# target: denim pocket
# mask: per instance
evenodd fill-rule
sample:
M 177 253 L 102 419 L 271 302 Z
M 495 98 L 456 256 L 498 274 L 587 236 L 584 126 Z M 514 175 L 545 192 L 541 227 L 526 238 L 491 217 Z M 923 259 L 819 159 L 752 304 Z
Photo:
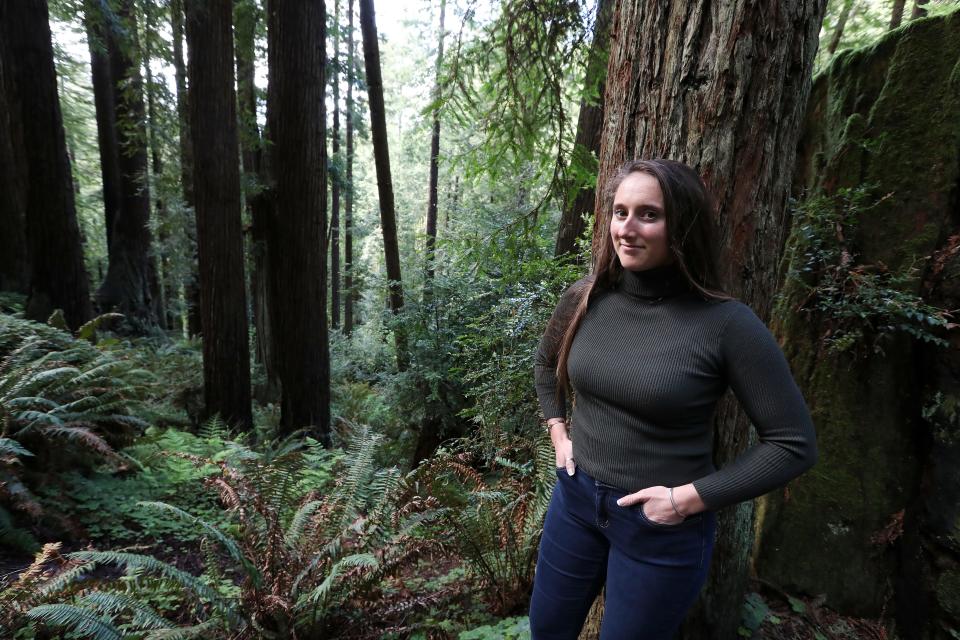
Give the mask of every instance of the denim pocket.
M 668 523 L 662 523 L 654 521 L 647 516 L 643 510 L 644 502 L 633 506 L 633 511 L 638 514 L 642 522 L 654 528 L 667 530 L 674 529 L 680 529 L 692 523 L 698 522 L 702 517 L 702 513 L 694 514 L 685 518 L 681 522 L 672 524 Z

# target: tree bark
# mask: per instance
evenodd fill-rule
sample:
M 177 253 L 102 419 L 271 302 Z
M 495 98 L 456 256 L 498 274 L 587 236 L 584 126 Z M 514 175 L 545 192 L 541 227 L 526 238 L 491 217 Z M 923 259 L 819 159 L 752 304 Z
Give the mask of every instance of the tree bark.
M 168 226 L 164 221 L 167 214 L 166 206 L 159 189 L 155 188 L 163 171 L 160 142 L 157 132 L 159 125 L 156 115 L 156 95 L 151 68 L 152 50 L 150 37 L 146 37 L 146 43 L 144 48 L 146 85 L 148 142 L 150 151 L 151 189 L 154 196 L 155 213 L 160 236 L 158 244 L 152 250 L 149 264 L 151 293 L 154 301 L 156 317 L 161 328 L 168 329 L 166 294 L 164 275 L 167 261 L 159 250 L 167 246 Z M 145 0 L 145 33 L 149 34 L 157 30 L 158 26 L 153 19 L 155 15 L 152 5 L 152 0 Z
M 440 0 L 440 12 L 437 55 L 435 69 L 435 84 L 433 98 L 434 102 L 431 140 L 427 213 L 426 222 L 426 277 L 424 293 L 425 301 L 432 298 L 432 281 L 434 274 L 435 249 L 437 234 L 438 186 L 440 138 L 441 124 L 440 120 L 441 78 L 443 60 L 444 28 L 446 0 Z
M 266 263 L 266 226 L 270 223 L 262 192 L 265 182 L 261 136 L 257 120 L 257 102 L 255 80 L 255 49 L 257 24 L 263 18 L 255 0 L 240 0 L 234 3 L 235 50 L 240 131 L 240 142 L 247 210 L 251 221 L 250 249 L 252 260 L 250 287 L 256 340 L 255 349 L 256 358 L 264 367 L 268 382 L 265 398 L 279 397 L 279 379 L 270 334 L 269 276 Z
M 605 95 L 606 120 L 601 146 L 598 185 L 605 184 L 623 161 L 635 158 L 672 158 L 686 162 L 700 171 L 717 202 L 722 256 L 721 272 L 729 292 L 750 305 L 761 318 L 768 318 L 778 282 L 777 265 L 789 227 L 788 196 L 801 120 L 807 99 L 825 0 L 788 0 L 774 4 L 734 0 L 663 3 L 653 0 L 624 0 L 615 16 Z M 718 534 L 711 573 L 704 593 L 683 627 L 684 638 L 736 637 L 753 535 L 754 503 L 748 502 L 720 512 Z M 748 421 L 729 395 L 718 406 L 714 447 L 716 466 L 723 466 L 753 442 Z M 609 240 L 600 234 L 606 215 L 599 193 L 593 244 Z
M 175 70 L 175 81 L 177 89 L 177 108 L 179 124 L 179 145 L 181 164 L 181 180 L 184 203 L 189 208 L 194 208 L 193 161 L 193 149 L 190 139 L 190 111 L 187 84 L 187 69 L 184 60 L 184 17 L 183 0 L 170 0 L 173 49 L 173 62 Z M 187 233 L 194 250 L 194 266 L 191 270 L 192 278 L 185 286 L 187 303 L 187 333 L 193 337 L 202 334 L 200 293 L 196 251 L 196 230 L 192 226 Z
M 925 5 L 928 5 L 929 0 L 914 0 L 913 8 L 911 14 L 911 20 L 926 16 L 928 12 Z
M 280 429 L 283 434 L 308 426 L 322 442 L 330 444 L 330 407 L 328 327 L 326 308 L 326 250 L 324 233 L 326 226 L 325 81 L 325 11 L 323 2 L 304 3 L 297 0 L 271 0 L 269 7 L 268 39 L 269 79 L 267 119 L 272 196 L 267 245 L 272 301 L 272 333 L 276 344 L 282 392 Z
M 231 425 L 246 429 L 252 428 L 249 351 L 247 328 L 238 144 L 232 32 L 232 0 L 187 0 L 186 35 L 191 54 L 189 60 L 191 131 L 195 160 L 194 167 L 202 325 L 206 328 L 203 345 L 205 408 L 208 417 L 218 415 Z
M 836 52 L 843 35 L 847 23 L 852 13 L 856 0 L 846 0 L 842 8 L 836 25 L 832 33 L 828 48 L 828 53 L 832 55 Z M 902 12 L 902 4 L 903 0 L 901 0 L 901 14 Z
M 137 333 L 143 333 L 158 324 L 151 289 L 151 235 L 148 227 L 150 216 L 150 196 L 147 182 L 147 141 L 142 83 L 137 55 L 139 45 L 136 33 L 136 19 L 132 0 L 121 0 L 116 24 L 108 25 L 114 29 L 113 38 L 118 44 L 112 75 L 122 87 L 114 93 L 118 128 L 126 135 L 118 135 L 121 203 L 112 231 L 110 257 L 107 274 L 96 294 L 98 305 L 103 311 L 116 310 L 126 315 L 125 329 Z M 122 42 L 118 41 L 122 34 L 127 38 Z M 117 32 L 123 24 L 124 34 Z
M 4 29 L 5 51 L 11 57 L 3 62 L 4 69 L 10 69 L 19 102 L 23 149 L 26 162 L 25 230 L 30 261 L 30 290 L 26 311 L 27 318 L 45 322 L 54 310 L 61 309 L 69 327 L 77 328 L 92 316 L 88 279 L 84 263 L 80 232 L 76 216 L 72 173 L 67 151 L 59 100 L 47 6 L 45 0 L 23 0 L 0 3 L 0 29 Z
M 345 291 L 344 308 L 344 334 L 350 336 L 354 325 L 354 301 L 356 296 L 353 287 L 353 194 L 354 128 L 353 123 L 355 107 L 353 97 L 353 89 L 356 77 L 355 39 L 354 28 L 354 0 L 348 0 L 348 44 L 346 118 L 346 175 L 344 201 L 344 287 Z
M 610 44 L 610 30 L 614 0 L 599 0 L 598 4 L 592 44 L 587 63 L 572 160 L 585 169 L 592 167 L 595 155 L 599 155 L 603 123 L 603 100 L 607 57 Z M 592 185 L 576 189 L 574 194 L 566 194 L 567 202 L 562 213 L 555 248 L 555 256 L 573 255 L 576 250 L 576 240 L 584 231 L 583 213 L 593 212 L 596 191 Z
M 91 59 L 91 70 L 97 125 L 108 255 L 111 250 L 112 230 L 119 210 L 121 198 L 120 186 L 119 153 L 115 107 L 115 81 L 111 69 L 120 63 L 111 60 L 111 56 L 117 56 L 117 43 L 113 41 L 113 30 L 108 27 L 110 19 L 116 20 L 108 6 L 104 5 L 103 0 L 88 0 L 85 4 L 85 23 Z
M 30 270 L 27 251 L 26 228 L 26 195 L 27 183 L 25 151 L 23 143 L 23 127 L 21 120 L 20 104 L 14 82 L 13 58 L 8 50 L 5 36 L 0 38 L 0 195 L 0 252 L 0 291 L 13 291 L 25 294 L 29 293 Z
M 333 98 L 333 122 L 332 143 L 333 169 L 330 173 L 331 199 L 332 197 L 330 229 L 330 279 L 331 301 L 330 307 L 331 327 L 335 328 L 339 327 L 340 306 L 340 256 L 339 239 L 341 184 L 340 131 L 339 82 L 339 41 L 340 23 L 339 0 L 334 0 L 334 27 L 332 77 L 331 82 Z
M 899 27 L 902 22 L 906 1 L 907 0 L 894 0 L 893 5 L 890 24 L 890 28 L 891 30 Z
M 394 314 L 398 314 L 404 305 L 393 188 L 391 175 L 378 41 L 373 0 L 360 0 L 360 18 L 369 100 L 372 142 L 374 151 L 387 277 L 389 281 L 389 307 Z M 408 358 L 405 332 L 399 325 L 394 333 L 398 368 L 401 372 L 407 368 Z

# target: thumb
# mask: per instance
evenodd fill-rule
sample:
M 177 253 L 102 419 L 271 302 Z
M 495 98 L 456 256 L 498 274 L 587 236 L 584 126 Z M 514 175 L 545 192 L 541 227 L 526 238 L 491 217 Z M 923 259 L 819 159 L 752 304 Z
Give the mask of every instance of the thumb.
M 647 499 L 641 491 L 630 494 L 628 494 L 617 500 L 617 504 L 620 506 L 630 506 L 647 501 Z

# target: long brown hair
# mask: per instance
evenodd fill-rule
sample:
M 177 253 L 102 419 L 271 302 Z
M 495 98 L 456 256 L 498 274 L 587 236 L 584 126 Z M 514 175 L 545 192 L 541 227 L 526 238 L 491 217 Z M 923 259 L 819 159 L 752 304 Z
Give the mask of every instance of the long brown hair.
M 588 307 L 591 296 L 597 288 L 614 288 L 619 281 L 623 270 L 610 236 L 610 224 L 614 197 L 619 186 L 628 175 L 636 172 L 647 173 L 658 181 L 663 197 L 669 249 L 677 266 L 690 286 L 705 299 L 729 299 L 720 282 L 718 266 L 718 243 L 714 220 L 715 211 L 713 201 L 700 176 L 686 164 L 674 160 L 654 159 L 627 161 L 605 185 L 601 198 L 600 209 L 596 212 L 595 227 L 599 226 L 602 231 L 594 234 L 592 273 L 583 283 L 576 308 L 570 316 L 560 344 L 557 363 L 558 395 L 569 387 L 567 364 L 571 344 Z

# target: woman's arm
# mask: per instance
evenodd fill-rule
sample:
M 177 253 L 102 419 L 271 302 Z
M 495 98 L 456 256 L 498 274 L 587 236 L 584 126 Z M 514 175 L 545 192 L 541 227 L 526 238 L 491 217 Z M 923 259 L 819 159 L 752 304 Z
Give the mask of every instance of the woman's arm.
M 770 331 L 747 305 L 734 301 L 728 304 L 736 305 L 720 333 L 720 350 L 730 387 L 757 431 L 759 441 L 721 469 L 692 483 L 695 492 L 706 508 L 715 509 L 762 495 L 785 484 L 814 465 L 818 456 L 815 431 L 809 410 L 795 381 L 782 351 Z

